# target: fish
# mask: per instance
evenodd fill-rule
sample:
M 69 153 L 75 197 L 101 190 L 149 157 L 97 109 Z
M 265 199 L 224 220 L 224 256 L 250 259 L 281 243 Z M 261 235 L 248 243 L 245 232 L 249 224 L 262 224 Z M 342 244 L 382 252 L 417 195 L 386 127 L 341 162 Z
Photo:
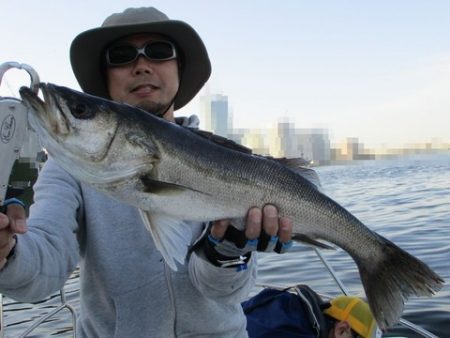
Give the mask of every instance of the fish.
M 444 280 L 422 261 L 408 253 L 389 240 L 371 230 L 351 213 L 323 192 L 319 183 L 308 170 L 297 170 L 287 162 L 253 154 L 233 146 L 229 146 L 190 128 L 183 127 L 127 104 L 115 102 L 49 83 L 40 83 L 43 99 L 24 86 L 20 90 L 21 99 L 29 109 L 29 123 L 39 136 L 43 146 L 54 160 L 74 177 L 113 198 L 137 207 L 158 249 L 170 267 L 176 270 L 176 262 L 183 264 L 193 239 L 189 222 L 205 222 L 222 219 L 233 219 L 233 225 L 243 230 L 243 220 L 250 207 L 272 204 L 276 206 L 280 216 L 290 218 L 293 223 L 293 238 L 306 240 L 314 244 L 329 243 L 345 250 L 355 261 L 370 308 L 381 329 L 392 327 L 400 319 L 406 300 L 411 296 L 431 296 L 442 288 Z

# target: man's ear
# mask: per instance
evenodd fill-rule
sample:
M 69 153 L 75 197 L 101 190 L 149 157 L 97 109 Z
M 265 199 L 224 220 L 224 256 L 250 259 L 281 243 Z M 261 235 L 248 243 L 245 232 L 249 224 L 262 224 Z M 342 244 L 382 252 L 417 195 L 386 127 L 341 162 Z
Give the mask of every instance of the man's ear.
M 336 323 L 334 327 L 334 336 L 337 338 L 343 338 L 352 337 L 351 333 L 351 329 L 350 324 L 346 321 L 340 321 Z

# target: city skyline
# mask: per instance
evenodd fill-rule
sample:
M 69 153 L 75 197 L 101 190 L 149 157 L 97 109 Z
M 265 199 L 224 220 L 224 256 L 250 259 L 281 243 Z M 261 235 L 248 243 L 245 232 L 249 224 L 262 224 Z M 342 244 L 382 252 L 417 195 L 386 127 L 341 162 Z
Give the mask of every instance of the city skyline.
M 369 160 L 393 156 L 444 151 L 450 151 L 450 143 L 446 143 L 436 139 L 426 143 L 406 144 L 401 147 L 393 148 L 386 147 L 378 148 L 369 148 L 356 137 L 346 137 L 338 142 L 329 140 L 330 131 L 326 128 L 305 128 L 299 127 L 293 122 L 286 118 L 277 118 L 270 127 L 264 129 L 256 128 L 234 128 L 230 114 L 228 102 L 228 96 L 219 94 L 210 93 L 200 96 L 199 115 L 204 122 L 200 124 L 200 128 L 212 132 L 217 135 L 229 138 L 238 143 L 251 149 L 254 153 L 279 158 L 302 158 L 307 163 L 317 165 L 336 163 L 344 161 Z
M 272 128 L 279 128 L 280 124 L 289 125 L 291 129 L 304 132 L 310 131 L 315 133 L 322 132 L 328 136 L 331 148 L 340 148 L 343 144 L 352 143 L 358 144 L 362 155 L 366 150 L 367 154 L 393 154 L 397 149 L 399 154 L 402 150 L 419 150 L 428 148 L 433 149 L 450 149 L 450 143 L 443 138 L 432 137 L 424 142 L 413 142 L 396 145 L 392 147 L 386 144 L 382 144 L 376 147 L 368 147 L 358 135 L 345 135 L 338 139 L 332 139 L 329 135 L 333 135 L 333 131 L 326 127 L 315 127 L 297 126 L 295 121 L 288 117 L 274 116 L 272 121 L 267 126 L 262 128 L 256 127 L 241 127 L 233 121 L 233 115 L 229 108 L 228 96 L 220 94 L 211 93 L 200 95 L 199 100 L 200 103 L 197 115 L 200 117 L 200 128 L 213 132 L 220 136 L 233 138 L 236 134 L 248 133 L 254 135 L 259 134 L 269 133 Z M 260 149 L 259 140 L 255 140 L 254 147 L 250 146 L 252 141 L 245 145 L 253 148 Z M 267 144 L 266 147 L 271 147 Z
M 288 0 L 275 4 L 270 1 L 261 0 L 214 2 L 199 0 L 184 2 L 173 0 L 155 0 L 150 4 L 165 12 L 172 18 L 186 21 L 196 29 L 204 41 L 212 61 L 213 73 L 205 88 L 190 104 L 178 111 L 176 115 L 190 115 L 199 111 L 199 97 L 209 91 L 228 96 L 228 103 L 237 128 L 266 128 L 276 117 L 286 117 L 305 128 L 328 128 L 333 141 L 356 136 L 369 147 L 398 147 L 406 144 L 427 142 L 434 137 L 450 143 L 450 40 L 448 36 L 450 25 L 447 15 L 450 11 L 450 2 L 442 0 L 427 2 L 412 0 L 365 2 L 323 0 L 319 1 Z M 39 74 L 42 81 L 79 89 L 70 67 L 69 58 L 70 43 L 79 32 L 99 26 L 106 16 L 130 6 L 149 6 L 147 1 L 112 2 L 104 0 L 95 0 L 89 3 L 89 11 L 84 2 L 66 2 L 19 0 L 3 3 L 2 12 L 7 13 L 0 22 L 1 37 L 0 62 L 14 61 L 31 65 Z M 9 95 L 30 80 L 22 74 L 9 76 L 9 71 L 0 89 L 0 95 Z

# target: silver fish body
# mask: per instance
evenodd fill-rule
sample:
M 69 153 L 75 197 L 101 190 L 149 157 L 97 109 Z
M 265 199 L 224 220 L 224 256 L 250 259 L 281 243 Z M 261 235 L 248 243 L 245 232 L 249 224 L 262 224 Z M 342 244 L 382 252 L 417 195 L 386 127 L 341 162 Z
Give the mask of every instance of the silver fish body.
M 250 207 L 271 203 L 277 206 L 280 215 L 290 217 L 294 223 L 294 233 L 316 240 L 328 241 L 344 249 L 355 260 L 370 307 L 380 327 L 384 329 L 395 324 L 401 316 L 405 300 L 410 296 L 430 296 L 441 288 L 443 280 L 425 264 L 383 237 L 372 231 L 349 212 L 319 190 L 316 185 L 302 175 L 273 160 L 234 150 L 211 141 L 189 130 L 128 105 L 113 102 L 50 84 L 41 84 L 44 102 L 26 88 L 21 89 L 21 97 L 30 109 L 30 123 L 40 136 L 44 146 L 52 157 L 65 169 L 80 180 L 115 198 L 139 208 L 144 222 L 151 233 L 157 246 L 170 266 L 176 269 L 175 260 L 183 263 L 192 240 L 187 221 L 208 221 L 227 218 L 243 219 Z

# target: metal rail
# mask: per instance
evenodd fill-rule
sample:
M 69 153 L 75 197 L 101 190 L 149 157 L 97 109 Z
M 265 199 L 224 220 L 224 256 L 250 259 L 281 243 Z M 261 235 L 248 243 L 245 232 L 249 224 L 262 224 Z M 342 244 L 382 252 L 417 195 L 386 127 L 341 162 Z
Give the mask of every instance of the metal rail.
M 40 325 L 50 318 L 55 315 L 59 312 L 65 309 L 69 310 L 72 316 L 73 337 L 76 338 L 76 325 L 77 319 L 76 310 L 66 301 L 64 289 L 60 290 L 61 305 L 56 308 L 47 314 L 42 316 L 20 335 L 19 338 L 23 338 L 27 336 Z
M 67 309 L 71 313 L 72 321 L 73 337 L 76 338 L 76 332 L 77 316 L 75 308 L 69 304 L 66 300 L 64 288 L 60 289 L 60 296 L 61 304 L 54 309 L 48 313 L 44 315 L 39 318 L 21 334 L 17 338 L 25 338 L 40 325 L 61 311 Z M 5 333 L 3 318 L 2 319 L 2 323 L 0 335 L 3 338 Z M 0 307 L 3 305 L 0 303 Z M 0 296 L 1 299 L 1 293 Z

